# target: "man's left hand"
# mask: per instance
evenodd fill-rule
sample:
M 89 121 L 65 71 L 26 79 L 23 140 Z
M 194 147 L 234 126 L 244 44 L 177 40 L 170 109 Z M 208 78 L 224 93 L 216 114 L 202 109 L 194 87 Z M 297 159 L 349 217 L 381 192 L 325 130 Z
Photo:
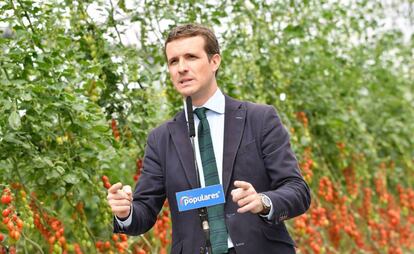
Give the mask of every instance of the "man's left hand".
M 243 213 L 250 212 L 256 214 L 262 212 L 264 208 L 262 204 L 260 195 L 259 195 L 251 184 L 247 182 L 243 181 L 235 181 L 233 186 L 237 187 L 231 191 L 232 198 L 233 202 L 237 203 L 240 208 L 236 211 L 239 213 Z

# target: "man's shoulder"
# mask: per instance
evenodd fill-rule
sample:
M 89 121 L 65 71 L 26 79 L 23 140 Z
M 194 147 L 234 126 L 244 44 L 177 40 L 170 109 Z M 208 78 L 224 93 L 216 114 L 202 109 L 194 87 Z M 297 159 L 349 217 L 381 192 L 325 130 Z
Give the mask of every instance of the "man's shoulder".
M 243 108 L 247 110 L 248 112 L 252 113 L 262 113 L 269 110 L 274 109 L 274 107 L 270 105 L 261 103 L 254 102 L 246 100 L 240 100 L 233 98 L 229 96 L 226 96 L 227 98 L 228 103 L 230 103 L 233 105 L 239 105 L 238 108 Z
M 273 109 L 275 108 L 271 105 L 259 103 L 248 101 L 246 101 L 246 107 L 251 110 L 263 111 L 267 111 L 271 109 Z
M 174 116 L 166 120 L 160 124 L 158 125 L 150 131 L 150 135 L 153 134 L 151 135 L 157 134 L 157 135 L 168 132 L 168 126 L 180 120 L 184 115 L 183 116 L 184 112 L 185 111 L 181 110 Z

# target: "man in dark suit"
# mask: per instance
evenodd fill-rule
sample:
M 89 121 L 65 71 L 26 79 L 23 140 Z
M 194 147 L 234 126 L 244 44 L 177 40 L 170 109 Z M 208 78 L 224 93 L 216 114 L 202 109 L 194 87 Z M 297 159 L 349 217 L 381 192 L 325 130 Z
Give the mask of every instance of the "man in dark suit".
M 301 176 L 295 156 L 291 149 L 288 134 L 273 107 L 235 100 L 223 94 L 217 86 L 216 77 L 221 60 L 217 39 L 211 29 L 198 25 L 185 25 L 177 27 L 170 32 L 165 44 L 165 52 L 171 79 L 177 91 L 184 97 L 191 96 L 194 108 L 203 108 L 203 114 L 196 112 L 195 123 L 198 128 L 198 136 L 208 128 L 209 132 L 211 163 L 207 166 L 203 139 L 196 139 L 196 156 L 200 171 L 199 178 L 196 172 L 192 147 L 189 137 L 185 110 L 181 111 L 172 119 L 153 130 L 148 137 L 142 173 L 132 198 L 130 187 L 117 183 L 108 190 L 108 201 L 115 216 L 114 223 L 114 231 L 135 235 L 141 234 L 151 229 L 166 198 L 169 202 L 172 219 L 172 244 L 171 253 L 200 253 L 200 248 L 205 246 L 205 239 L 197 210 L 179 212 L 175 194 L 181 191 L 198 188 L 198 181 L 203 187 L 210 184 L 210 174 L 218 183 L 222 184 L 226 200 L 224 204 L 216 207 L 218 222 L 213 223 L 210 235 L 219 239 L 212 240 L 213 254 L 226 253 L 248 254 L 271 253 L 295 253 L 294 243 L 287 231 L 283 221 L 304 213 L 309 207 L 311 198 L 309 188 Z

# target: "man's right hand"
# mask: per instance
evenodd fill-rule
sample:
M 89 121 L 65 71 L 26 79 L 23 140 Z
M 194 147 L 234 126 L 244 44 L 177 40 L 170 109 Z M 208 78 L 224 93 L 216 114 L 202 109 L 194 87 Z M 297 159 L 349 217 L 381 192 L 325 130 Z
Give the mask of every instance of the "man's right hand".
M 109 204 L 111 207 L 113 214 L 117 216 L 120 219 L 126 219 L 129 215 L 131 210 L 132 196 L 132 191 L 130 186 L 128 185 L 123 186 L 122 183 L 118 182 L 110 187 L 108 190 L 107 200 Z

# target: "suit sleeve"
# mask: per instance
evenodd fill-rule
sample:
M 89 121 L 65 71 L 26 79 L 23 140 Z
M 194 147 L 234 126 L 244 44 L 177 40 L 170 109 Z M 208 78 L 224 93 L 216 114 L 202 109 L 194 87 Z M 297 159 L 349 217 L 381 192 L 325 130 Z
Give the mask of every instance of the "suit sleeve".
M 295 217 L 303 213 L 309 208 L 311 200 L 309 187 L 304 180 L 300 172 L 296 158 L 291 148 L 289 134 L 281 122 L 274 108 L 269 106 L 266 110 L 263 119 L 261 138 L 261 148 L 263 161 L 270 179 L 271 190 L 262 193 L 266 195 L 271 199 L 273 207 L 273 212 L 271 222 L 277 224 L 286 219 Z
M 140 235 L 150 230 L 155 223 L 159 212 L 163 205 L 166 198 L 164 180 L 162 168 L 157 151 L 157 144 L 154 132 L 149 135 L 146 147 L 143 167 L 140 178 L 136 186 L 133 197 L 132 221 L 128 227 L 123 227 L 118 224 L 116 220 L 114 220 L 114 233 L 125 233 L 131 235 Z

